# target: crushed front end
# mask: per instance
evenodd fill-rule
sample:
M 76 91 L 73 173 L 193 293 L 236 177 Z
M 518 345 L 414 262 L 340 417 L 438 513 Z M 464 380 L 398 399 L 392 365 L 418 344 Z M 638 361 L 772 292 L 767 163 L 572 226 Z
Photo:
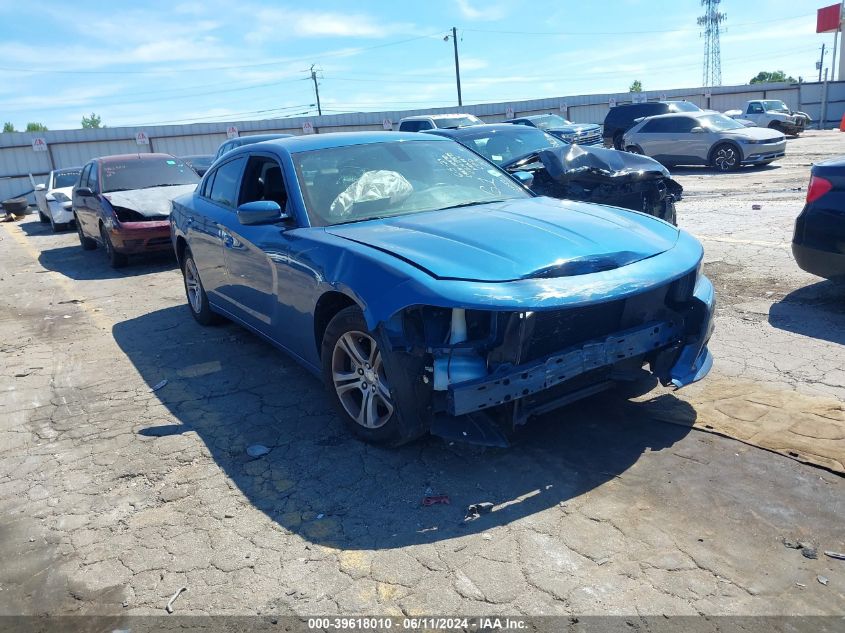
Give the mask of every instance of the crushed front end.
M 493 310 L 416 306 L 405 309 L 387 326 L 391 347 L 413 384 L 417 404 L 424 402 L 432 433 L 500 445 L 510 433 L 533 417 L 626 382 L 640 382 L 649 374 L 664 384 L 679 388 L 705 377 L 713 363 L 707 344 L 713 329 L 714 296 L 712 283 L 696 268 L 682 277 L 621 298 L 551 309 Z

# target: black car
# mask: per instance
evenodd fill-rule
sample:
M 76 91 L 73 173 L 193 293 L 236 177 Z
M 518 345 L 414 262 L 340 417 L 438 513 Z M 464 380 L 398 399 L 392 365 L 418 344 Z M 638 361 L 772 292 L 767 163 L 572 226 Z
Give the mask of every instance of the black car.
M 214 157 L 214 161 L 224 154 L 233 149 L 241 146 L 265 141 L 291 137 L 291 134 L 276 133 L 278 134 L 272 134 L 250 135 L 228 139 L 220 145 Z
M 183 156 L 179 158 L 194 170 L 199 176 L 203 176 L 214 160 L 214 155 L 192 155 L 188 156 Z
M 622 149 L 622 135 L 635 124 L 636 120 L 640 118 L 676 112 L 700 112 L 701 108 L 691 102 L 685 101 L 658 101 L 652 102 L 625 104 L 611 108 L 606 116 L 603 126 L 603 140 L 605 146 L 617 149 Z
M 568 143 L 583 145 L 600 145 L 602 141 L 602 130 L 600 126 L 593 124 L 576 124 L 558 115 L 550 113 L 539 115 L 534 115 L 516 118 L 508 122 L 517 125 L 521 125 L 538 128 Z
M 680 200 L 683 190 L 680 184 L 671 179 L 668 171 L 660 163 L 646 156 L 599 147 L 588 147 L 566 143 L 537 128 L 510 124 L 485 124 L 465 128 L 428 130 L 424 133 L 452 138 L 510 173 L 529 172 L 534 180 L 528 185 L 535 194 L 557 198 L 584 201 L 616 206 L 646 213 L 676 224 L 675 201 Z
M 845 155 L 813 165 L 804 208 L 796 220 L 792 246 L 794 257 L 800 268 L 812 274 L 829 279 L 845 280 Z

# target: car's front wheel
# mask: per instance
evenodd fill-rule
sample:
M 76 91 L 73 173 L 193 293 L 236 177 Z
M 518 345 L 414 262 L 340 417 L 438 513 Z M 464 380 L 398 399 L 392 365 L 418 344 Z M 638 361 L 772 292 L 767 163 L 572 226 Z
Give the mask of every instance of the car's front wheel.
M 51 219 L 40 210 L 39 211 L 39 219 L 40 223 L 45 224 L 51 222 Z
M 735 170 L 740 166 L 741 160 L 738 150 L 732 145 L 727 143 L 723 143 L 716 146 L 711 153 L 710 163 L 713 168 L 719 171 L 725 172 Z
M 633 154 L 643 155 L 643 152 L 641 148 L 635 145 L 631 145 L 626 148 L 626 151 Z
M 106 255 L 112 268 L 120 268 L 126 266 L 128 262 L 128 258 L 125 254 L 117 252 L 114 247 L 107 230 L 101 224 L 100 231 L 102 243 L 106 253 Z
M 203 326 L 213 325 L 220 322 L 222 318 L 210 309 L 208 298 L 201 281 L 196 263 L 190 250 L 186 250 L 183 259 L 182 270 L 188 306 L 194 319 Z
M 391 391 L 383 360 L 382 352 L 374 336 L 369 333 L 363 315 L 357 306 L 350 306 L 340 311 L 329 323 L 322 341 L 322 366 L 324 378 L 332 400 L 347 425 L 355 435 L 368 442 L 380 444 L 392 444 L 402 440 L 397 406 Z

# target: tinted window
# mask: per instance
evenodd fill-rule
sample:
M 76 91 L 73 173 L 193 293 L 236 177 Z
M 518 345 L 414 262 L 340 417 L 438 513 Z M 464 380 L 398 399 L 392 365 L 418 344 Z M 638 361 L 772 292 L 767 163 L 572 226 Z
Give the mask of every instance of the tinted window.
M 458 140 L 463 144 L 473 149 L 495 163 L 501 165 L 544 149 L 563 147 L 567 144 L 536 128 L 523 126 L 519 127 L 515 126 L 511 129 L 506 131 L 488 131 L 480 133 L 461 135 Z
M 160 158 L 118 160 L 109 160 L 103 164 L 103 193 L 164 186 L 195 184 L 199 182 L 199 178 L 195 172 L 182 161 L 174 157 L 164 157 Z
M 415 121 L 405 121 L 400 124 L 400 131 L 416 132 L 421 130 L 421 121 Z
M 285 208 L 287 201 L 286 189 L 280 165 L 275 159 L 262 156 L 251 156 L 248 161 L 240 191 L 239 204 L 257 201 L 273 201 L 278 203 L 281 208 Z
M 669 118 L 662 118 L 651 120 L 644 125 L 642 132 L 649 133 L 683 133 L 688 132 L 697 124 L 694 119 L 687 117 L 671 117 Z
M 227 207 L 234 208 L 236 204 L 240 182 L 240 177 L 243 167 L 245 161 L 245 157 L 239 157 L 226 163 L 216 170 L 211 187 L 210 193 L 208 197 L 213 201 Z
M 89 164 L 84 167 L 80 178 L 79 185 L 81 187 L 88 187 L 88 180 L 90 173 L 91 168 L 91 164 Z
M 89 186 L 94 193 L 100 193 L 99 184 L 99 165 L 95 161 L 92 165 L 88 180 Z
M 65 170 L 54 173 L 53 188 L 64 188 L 73 186 L 78 181 L 80 174 L 80 170 Z

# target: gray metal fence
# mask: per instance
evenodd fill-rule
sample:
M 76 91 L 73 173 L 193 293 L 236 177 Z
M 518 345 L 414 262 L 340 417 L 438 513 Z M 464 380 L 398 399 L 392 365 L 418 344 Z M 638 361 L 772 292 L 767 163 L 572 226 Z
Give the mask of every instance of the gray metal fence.
M 741 107 L 748 99 L 761 98 L 783 99 L 791 108 L 806 111 L 817 121 L 821 112 L 822 84 L 799 84 L 765 84 L 649 91 L 636 95 L 628 93 L 577 95 L 521 101 L 480 104 L 458 107 L 342 114 L 250 121 L 49 131 L 38 133 L 0 133 L 0 200 L 31 193 L 30 173 L 36 183 L 44 182 L 51 169 L 80 166 L 94 157 L 112 154 L 146 152 L 164 152 L 179 156 L 195 154 L 212 154 L 227 137 L 227 128 L 235 125 L 240 135 L 277 132 L 303 134 L 303 124 L 309 122 L 316 132 L 382 130 L 386 119 L 395 125 L 400 118 L 417 114 L 469 112 L 488 122 L 503 121 L 512 109 L 514 116 L 555 112 L 576 122 L 602 123 L 611 103 L 628 103 L 635 99 L 686 99 L 702 107 L 721 111 Z M 838 125 L 845 111 L 845 82 L 830 82 L 825 128 Z M 135 136 L 142 131 L 149 143 L 139 144 Z M 41 138 L 46 146 L 39 144 L 37 152 L 33 143 Z

